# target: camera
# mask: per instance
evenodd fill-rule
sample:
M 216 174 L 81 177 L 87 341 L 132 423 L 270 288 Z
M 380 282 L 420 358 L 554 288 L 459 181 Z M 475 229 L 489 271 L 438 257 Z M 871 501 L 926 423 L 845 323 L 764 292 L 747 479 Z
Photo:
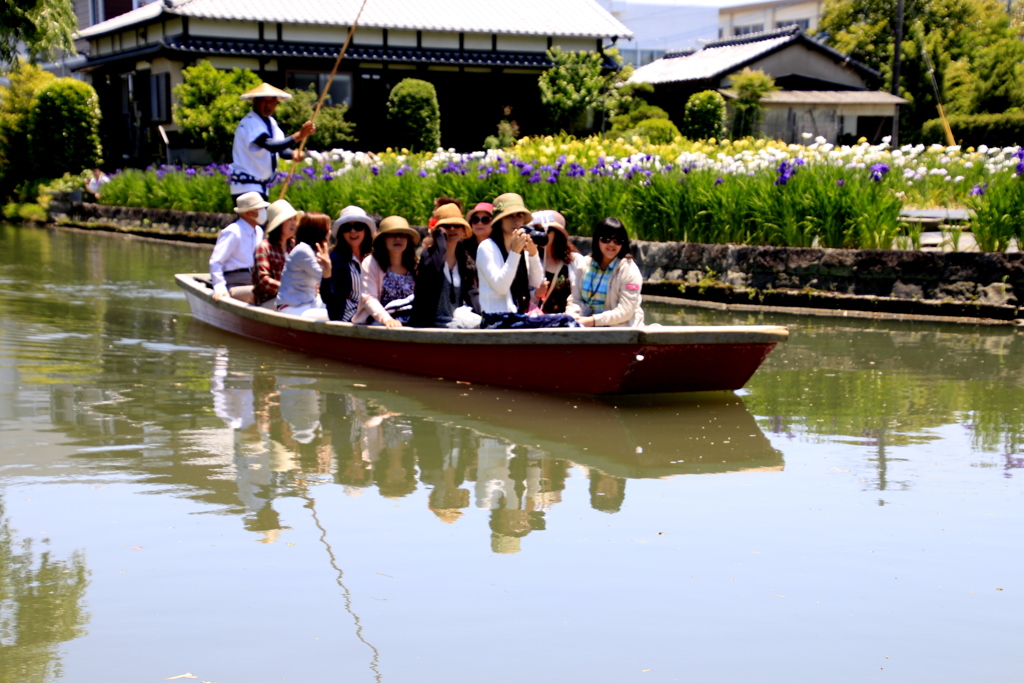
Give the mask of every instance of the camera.
M 549 237 L 546 229 L 539 229 L 529 226 L 524 226 L 525 234 L 539 247 L 543 247 L 547 245 Z

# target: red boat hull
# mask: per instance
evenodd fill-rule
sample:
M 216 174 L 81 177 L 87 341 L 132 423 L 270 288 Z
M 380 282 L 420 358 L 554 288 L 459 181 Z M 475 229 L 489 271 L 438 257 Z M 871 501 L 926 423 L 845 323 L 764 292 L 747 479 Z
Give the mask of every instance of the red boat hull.
M 335 323 L 311 322 L 229 301 L 214 302 L 207 291 L 178 275 L 179 284 L 184 288 L 194 317 L 224 331 L 299 351 L 354 363 L 462 381 L 549 392 L 589 394 L 623 394 L 736 390 L 744 385 L 779 341 L 785 341 L 785 328 L 756 328 L 760 334 L 742 334 L 743 328 L 664 328 L 648 333 L 625 329 L 595 330 L 482 331 L 478 330 L 391 330 Z M 677 332 L 693 329 L 704 334 Z M 682 341 L 692 335 L 694 343 Z

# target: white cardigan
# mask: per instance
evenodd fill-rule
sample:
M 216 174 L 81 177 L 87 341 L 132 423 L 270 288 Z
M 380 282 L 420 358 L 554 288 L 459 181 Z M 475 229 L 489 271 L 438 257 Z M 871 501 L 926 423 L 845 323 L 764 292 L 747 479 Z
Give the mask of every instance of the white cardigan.
M 490 239 L 485 239 L 478 247 L 476 262 L 480 287 L 479 297 L 481 310 L 485 313 L 512 313 L 517 312 L 511 293 L 511 288 L 522 254 L 515 252 L 509 252 L 507 260 L 503 260 L 499 246 Z M 532 292 L 543 282 L 544 270 L 538 254 L 527 257 L 528 282 Z

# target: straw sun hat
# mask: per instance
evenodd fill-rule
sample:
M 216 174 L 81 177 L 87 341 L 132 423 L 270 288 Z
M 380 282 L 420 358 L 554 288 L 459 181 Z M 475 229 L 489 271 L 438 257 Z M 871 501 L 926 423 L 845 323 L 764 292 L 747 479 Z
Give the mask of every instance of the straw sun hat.
M 507 216 L 519 213 L 527 214 L 526 223 L 532 218 L 531 212 L 527 209 L 521 196 L 515 193 L 506 193 L 497 197 L 493 203 L 494 210 L 493 223 L 496 224 L 503 218 Z
M 463 238 L 468 239 L 472 234 L 470 224 L 463 218 L 457 205 L 453 204 L 446 204 L 436 208 L 431 216 L 436 220 L 435 227 L 441 227 L 453 225 L 461 226 L 463 229 Z
M 378 239 L 382 239 L 387 235 L 404 235 L 410 238 L 415 246 L 420 243 L 420 233 L 409 225 L 405 218 L 398 216 L 390 216 L 382 220 L 380 224 L 377 234 L 374 238 L 374 244 L 376 244 Z
M 288 100 L 292 99 L 292 95 L 284 91 L 266 83 L 262 83 L 253 89 L 244 93 L 239 97 L 243 100 L 253 100 L 259 98 L 271 97 L 276 98 L 280 101 Z

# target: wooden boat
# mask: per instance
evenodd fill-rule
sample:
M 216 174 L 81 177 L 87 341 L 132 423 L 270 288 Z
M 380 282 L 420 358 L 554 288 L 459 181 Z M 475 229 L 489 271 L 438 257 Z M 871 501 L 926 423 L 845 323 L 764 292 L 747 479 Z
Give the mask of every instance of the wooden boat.
M 245 304 L 229 298 L 213 301 L 208 274 L 177 274 L 176 281 L 184 291 L 194 317 L 221 330 L 295 350 L 349 362 L 462 381 L 548 392 L 600 395 L 735 390 L 743 386 L 775 346 L 788 338 L 788 329 L 778 326 L 712 326 L 627 328 L 514 330 L 393 329 L 337 322 L 314 321 Z

